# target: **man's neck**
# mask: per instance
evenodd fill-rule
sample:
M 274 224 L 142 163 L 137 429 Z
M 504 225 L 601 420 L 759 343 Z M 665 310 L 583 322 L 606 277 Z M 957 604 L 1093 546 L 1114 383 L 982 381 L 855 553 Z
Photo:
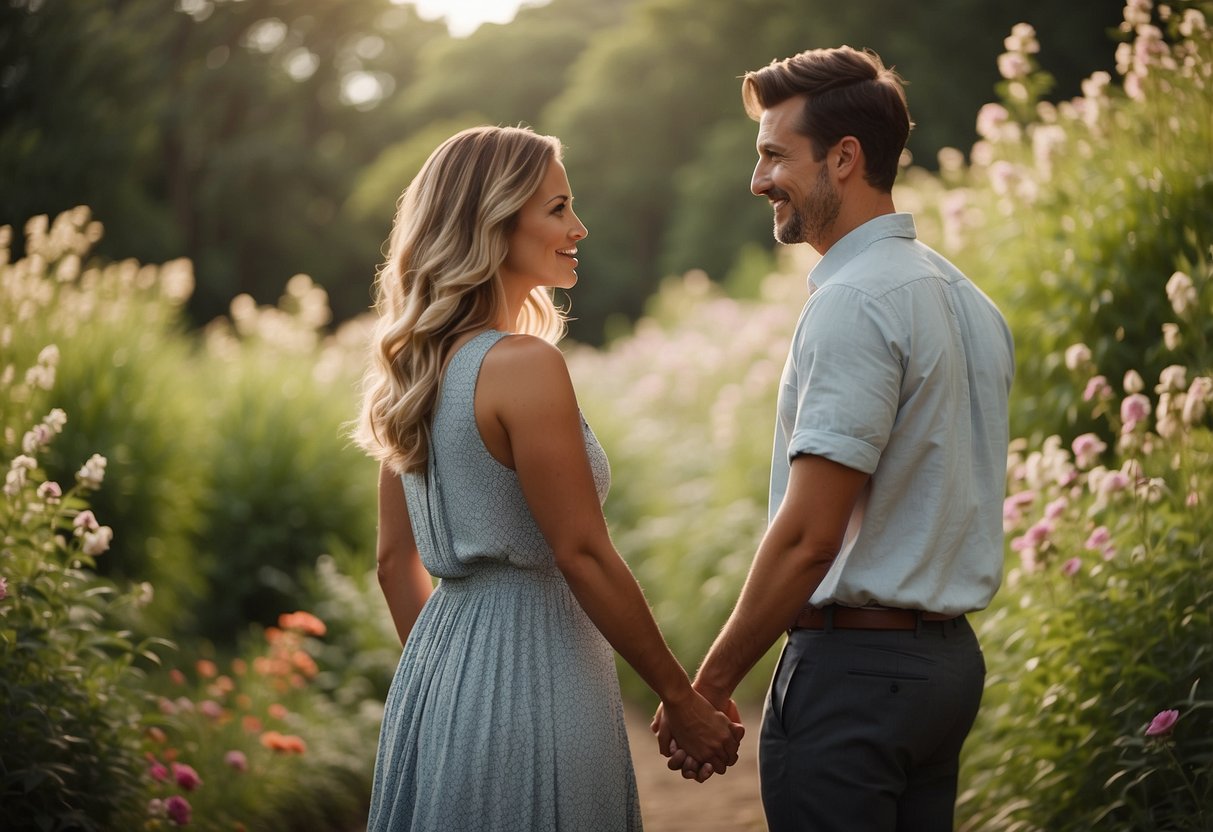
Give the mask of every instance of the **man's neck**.
M 850 195 L 850 199 L 845 199 L 838 216 L 821 240 L 811 243 L 814 249 L 823 256 L 836 243 L 852 231 L 869 221 L 879 216 L 895 213 L 896 209 L 891 194 L 869 188 Z

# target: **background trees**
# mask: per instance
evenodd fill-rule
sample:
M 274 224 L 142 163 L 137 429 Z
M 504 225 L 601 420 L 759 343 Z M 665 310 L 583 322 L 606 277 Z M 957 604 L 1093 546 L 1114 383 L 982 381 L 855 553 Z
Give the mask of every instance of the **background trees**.
M 573 335 L 598 343 L 612 314 L 633 321 L 663 276 L 701 267 L 715 280 L 726 280 L 741 253 L 770 250 L 769 211 L 747 192 L 753 130 L 738 106 L 738 75 L 801 49 L 845 42 L 874 48 L 910 79 L 910 103 L 919 123 L 910 147 L 918 163 L 933 167 L 940 147 L 970 144 L 974 114 L 997 77 L 993 58 L 1011 24 L 1023 19 L 1054 35 L 1044 55 L 1062 96 L 1075 94 L 1080 77 L 1111 64 L 1104 31 L 1120 20 L 1117 0 L 1062 6 L 1042 0 L 990 3 L 938 0 L 915 4 L 870 0 L 841 6 L 820 0 L 561 0 L 523 9 L 510 25 L 486 24 L 465 39 L 451 39 L 442 25 L 386 0 L 183 0 L 172 10 L 158 0 L 4 0 L 0 15 L 0 221 L 20 225 L 26 217 L 88 204 L 108 228 L 101 253 L 158 261 L 184 255 L 194 262 L 199 282 L 188 309 L 195 324 L 213 319 L 241 291 L 268 303 L 289 276 L 306 271 L 329 291 L 338 321 L 364 309 L 396 197 L 440 137 L 472 123 L 525 123 L 565 139 L 569 172 L 591 231 L 575 301 Z

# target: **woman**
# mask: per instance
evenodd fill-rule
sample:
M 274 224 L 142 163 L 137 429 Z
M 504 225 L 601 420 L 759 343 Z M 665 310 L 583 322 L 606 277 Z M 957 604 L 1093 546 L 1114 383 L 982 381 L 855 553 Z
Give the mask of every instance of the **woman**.
M 385 705 L 368 830 L 637 830 L 641 824 L 612 648 L 616 648 L 660 697 L 680 746 L 718 771 L 733 763 L 742 730 L 695 693 L 657 628 L 639 587 L 610 541 L 600 505 L 610 481 L 606 458 L 580 412 L 557 340 L 564 326 L 548 290 L 575 285 L 577 244 L 588 233 L 576 215 L 558 141 L 520 128 L 467 129 L 447 140 L 433 153 L 401 198 L 387 261 L 377 275 L 378 322 L 357 439 L 379 461 L 379 580 L 405 648 Z M 432 595 L 430 575 L 442 579 Z

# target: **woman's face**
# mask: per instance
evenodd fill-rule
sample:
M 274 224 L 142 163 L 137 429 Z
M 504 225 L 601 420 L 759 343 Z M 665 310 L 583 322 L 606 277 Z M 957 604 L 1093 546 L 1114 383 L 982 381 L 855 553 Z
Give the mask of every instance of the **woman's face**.
M 520 210 L 516 226 L 508 238 L 508 252 L 500 273 L 507 291 L 514 289 L 527 292 L 536 287 L 571 288 L 577 282 L 577 242 L 587 236 L 588 231 L 573 211 L 573 197 L 564 166 L 553 158 L 538 189 Z

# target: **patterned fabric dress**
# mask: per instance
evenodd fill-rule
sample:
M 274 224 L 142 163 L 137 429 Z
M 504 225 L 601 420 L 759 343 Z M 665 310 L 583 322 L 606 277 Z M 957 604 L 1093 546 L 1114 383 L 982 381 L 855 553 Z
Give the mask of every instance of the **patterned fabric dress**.
M 630 832 L 641 829 L 637 792 L 626 734 L 613 650 L 576 602 L 526 504 L 514 472 L 497 462 L 484 446 L 474 419 L 473 398 L 483 356 L 506 334 L 490 330 L 461 346 L 448 366 L 433 424 L 429 474 L 406 474 L 404 483 L 411 522 L 425 568 L 442 580 L 420 614 L 406 645 L 386 702 L 377 757 L 368 832 L 477 832 L 484 829 L 505 832 Z M 610 480 L 607 458 L 588 426 L 582 425 L 599 500 L 604 499 Z

